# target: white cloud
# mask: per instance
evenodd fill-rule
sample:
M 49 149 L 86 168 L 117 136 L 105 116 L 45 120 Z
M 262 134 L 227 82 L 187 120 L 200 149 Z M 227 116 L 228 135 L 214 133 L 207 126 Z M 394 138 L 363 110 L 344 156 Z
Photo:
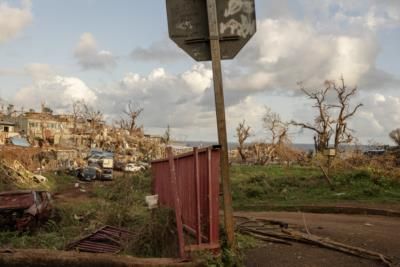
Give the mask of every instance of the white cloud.
M 362 90 L 371 89 L 372 85 L 377 86 L 376 81 L 383 83 L 380 78 L 372 81 L 369 77 L 380 77 L 389 80 L 391 76 L 376 68 L 376 63 L 379 52 L 379 45 L 376 36 L 368 31 L 358 33 L 357 35 L 335 32 L 328 33 L 318 30 L 316 26 L 304 21 L 300 21 L 289 18 L 281 19 L 265 19 L 259 22 L 257 33 L 253 40 L 238 58 L 241 73 L 234 73 L 227 84 L 230 88 L 245 91 L 277 91 L 281 92 L 296 91 L 298 87 L 297 82 L 302 81 L 308 86 L 312 87 L 321 85 L 324 80 L 338 79 L 342 74 L 349 85 L 363 85 Z
M 55 73 L 53 69 L 50 65 L 41 63 L 29 63 L 31 64 L 27 64 L 24 68 L 25 73 L 32 77 L 32 79 L 36 81 L 43 80 L 47 79 L 55 75 Z
M 88 87 L 83 81 L 75 77 L 70 77 L 56 76 L 47 80 L 41 80 L 36 82 L 31 86 L 24 87 L 17 92 L 14 98 L 14 102 L 19 106 L 22 106 L 26 108 L 37 107 L 41 103 L 45 103 L 47 104 L 56 111 L 64 112 L 68 110 L 73 101 L 78 100 L 84 100 L 88 103 L 94 105 L 97 99 L 96 92 Z
M 385 142 L 389 141 L 388 135 L 391 130 L 400 127 L 400 97 L 385 95 L 378 93 L 374 93 L 366 96 L 361 101 L 364 105 L 357 117 L 351 120 L 351 127 L 357 131 L 357 135 L 365 142 L 370 139 L 374 139 L 376 141 Z
M 0 43 L 5 42 L 16 37 L 22 31 L 32 22 L 33 18 L 31 11 L 31 1 L 26 0 L 22 1 L 21 8 L 16 7 L 12 7 L 6 2 L 0 2 Z
M 206 89 L 211 87 L 212 79 L 212 70 L 207 68 L 206 68 L 204 64 L 196 64 L 191 70 L 184 72 L 181 76 L 182 78 L 191 90 L 198 93 L 204 92 Z
M 130 55 L 132 60 L 137 61 L 149 62 L 170 63 L 182 60 L 187 59 L 183 51 L 182 51 L 168 39 L 166 37 L 165 39 L 153 43 L 149 46 L 145 48 L 142 47 L 138 47 L 133 50 Z
M 163 129 L 169 124 L 174 128 L 184 129 L 193 126 L 203 127 L 207 128 L 212 122 L 214 118 L 212 111 L 204 110 L 199 100 L 205 95 L 211 92 L 205 89 L 211 85 L 211 79 L 210 70 L 202 64 L 197 64 L 190 70 L 176 75 L 168 73 L 163 68 L 156 68 L 147 75 L 140 75 L 136 73 L 128 73 L 121 79 L 120 83 L 111 88 L 104 88 L 98 95 L 98 102 L 112 118 L 118 118 L 121 114 L 124 105 L 129 101 L 133 101 L 138 103 L 143 106 L 144 110 L 142 122 L 147 128 L 158 128 Z
M 107 69 L 115 67 L 116 63 L 115 57 L 113 55 L 110 51 L 102 50 L 98 49 L 96 40 L 90 32 L 82 34 L 78 43 L 75 49 L 74 55 L 83 69 Z

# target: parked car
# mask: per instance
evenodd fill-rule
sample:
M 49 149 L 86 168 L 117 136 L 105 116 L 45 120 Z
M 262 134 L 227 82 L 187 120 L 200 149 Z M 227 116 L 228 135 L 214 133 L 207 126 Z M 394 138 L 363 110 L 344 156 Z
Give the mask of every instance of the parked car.
M 113 170 L 111 169 L 103 169 L 101 172 L 100 179 L 103 180 L 109 181 L 113 180 Z
M 97 179 L 99 176 L 100 171 L 99 170 L 97 167 L 92 166 L 88 166 L 88 167 L 83 168 L 79 175 L 79 178 L 84 181 L 90 182 Z
M 28 230 L 33 228 L 46 221 L 51 217 L 53 209 L 51 194 L 46 191 L 32 191 L 12 191 L 0 193 L 0 228 L 15 229 L 19 231 Z
M 129 164 L 126 164 L 123 170 L 126 172 L 137 172 L 141 171 L 145 169 L 145 167 L 137 164 L 131 163 L 127 163 Z

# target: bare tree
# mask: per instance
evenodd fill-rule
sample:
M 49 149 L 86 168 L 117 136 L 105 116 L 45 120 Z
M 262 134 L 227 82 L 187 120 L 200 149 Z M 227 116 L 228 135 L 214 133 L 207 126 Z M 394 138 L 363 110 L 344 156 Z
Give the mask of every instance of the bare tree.
M 400 128 L 396 128 L 398 129 L 393 130 L 389 133 L 389 137 L 395 142 L 397 146 L 400 146 Z
M 288 134 L 289 128 L 289 123 L 283 121 L 278 113 L 272 111 L 269 107 L 265 107 L 265 113 L 262 119 L 263 123 L 263 126 L 266 131 L 268 138 L 268 142 L 258 142 L 252 145 L 251 149 L 255 157 L 257 164 L 264 165 L 278 157 L 282 159 L 282 155 L 287 154 L 286 151 L 289 147 L 288 145 L 290 142 Z
M 78 121 L 83 119 L 84 117 L 84 101 L 82 100 L 77 100 L 72 103 L 72 107 L 73 125 L 73 133 L 76 134 L 77 132 L 77 127 Z
M 98 134 L 101 129 L 103 120 L 103 113 L 99 110 L 96 109 L 83 101 L 82 100 L 83 118 L 84 120 L 89 123 L 90 127 L 89 126 L 90 142 L 90 146 L 92 145 L 95 140 L 96 135 Z
M 243 122 L 240 122 L 236 129 L 236 136 L 238 139 L 238 146 L 237 148 L 242 161 L 245 162 L 246 162 L 247 158 L 244 149 L 245 151 L 245 142 L 251 135 L 251 127 L 247 125 L 246 127 L 246 123 L 245 120 L 241 121 Z
M 266 130 L 268 135 L 270 135 L 270 143 L 273 145 L 284 142 L 285 138 L 287 138 L 288 126 L 290 125 L 287 123 L 283 122 L 279 114 L 275 112 L 272 111 L 269 107 L 265 107 L 266 110 L 264 115 L 262 119 L 263 121 L 263 125 Z
M 313 107 L 317 109 L 317 114 L 313 123 L 301 123 L 293 121 L 292 124 L 315 132 L 314 139 L 315 150 L 321 152 L 329 146 L 330 140 L 333 135 L 334 141 L 334 146 L 337 150 L 340 144 L 351 143 L 354 139 L 353 134 L 353 130 L 349 128 L 347 122 L 358 110 L 362 105 L 361 103 L 352 108 L 350 103 L 351 97 L 355 95 L 357 91 L 357 87 L 350 88 L 345 85 L 344 77 L 341 77 L 339 86 L 335 81 L 325 81 L 324 86 L 326 88 L 312 91 L 305 89 L 301 83 L 299 83 L 301 89 L 309 99 L 314 101 Z M 335 96 L 335 101 L 332 103 L 328 102 L 327 98 L 329 93 L 333 93 Z
M 170 143 L 171 139 L 171 132 L 170 125 L 168 125 L 164 133 L 164 134 L 161 139 L 162 142 L 167 145 Z
M 306 95 L 310 99 L 316 103 L 312 106 L 317 109 L 318 113 L 315 119 L 313 124 L 309 123 L 304 123 L 292 122 L 293 125 L 302 127 L 303 129 L 307 129 L 312 131 L 315 133 L 314 138 L 314 142 L 315 150 L 320 152 L 329 146 L 329 141 L 333 133 L 332 126 L 333 120 L 329 111 L 330 108 L 326 100 L 327 99 L 327 95 L 330 89 L 330 86 L 326 86 L 324 89 L 318 90 L 311 92 L 304 88 L 300 82 L 301 89 Z
M 124 117 L 120 119 L 119 124 L 122 129 L 128 130 L 131 135 L 136 132 L 141 127 L 138 127 L 137 122 L 138 117 L 140 116 L 144 109 L 137 104 L 132 101 L 129 101 L 128 105 L 126 107 L 123 111 Z
M 360 103 L 355 106 L 356 107 L 351 108 L 350 102 L 350 98 L 355 95 L 357 91 L 357 87 L 349 88 L 345 85 L 345 82 L 343 76 L 340 78 L 341 83 L 339 86 L 333 81 L 326 81 L 330 88 L 333 88 L 337 95 L 338 104 L 330 105 L 330 107 L 335 108 L 339 110 L 337 117 L 335 121 L 335 133 L 334 146 L 336 150 L 340 144 L 347 144 L 353 142 L 353 130 L 349 129 L 347 123 L 348 119 L 355 115 L 358 109 L 364 105 Z
M 83 113 L 83 117 L 86 121 L 90 123 L 90 125 L 91 131 L 95 131 L 100 125 L 103 120 L 103 113 L 99 110 L 98 110 L 84 102 L 82 103 Z

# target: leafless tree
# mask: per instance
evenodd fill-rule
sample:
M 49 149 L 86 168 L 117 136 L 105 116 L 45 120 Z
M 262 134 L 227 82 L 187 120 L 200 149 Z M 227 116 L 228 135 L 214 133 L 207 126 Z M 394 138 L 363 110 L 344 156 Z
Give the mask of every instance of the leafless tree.
M 76 134 L 77 132 L 77 127 L 78 121 L 84 119 L 84 108 L 85 102 L 82 100 L 77 100 L 72 103 L 72 107 L 73 125 L 73 133 Z
M 168 125 L 166 129 L 164 134 L 161 139 L 164 144 L 168 145 L 170 143 L 171 139 L 171 132 L 170 125 Z
M 124 117 L 119 120 L 119 124 L 122 129 L 128 130 L 131 135 L 137 131 L 140 127 L 138 127 L 137 122 L 138 117 L 140 116 L 144 109 L 137 104 L 130 100 L 123 112 Z
M 333 108 L 337 108 L 339 112 L 335 121 L 335 133 L 334 146 L 336 150 L 340 144 L 347 144 L 353 142 L 353 130 L 349 129 L 347 123 L 348 119 L 355 115 L 358 109 L 364 105 L 360 103 L 355 106 L 356 107 L 351 108 L 350 102 L 350 98 L 356 94 L 358 87 L 348 88 L 345 83 L 343 75 L 340 80 L 342 82 L 338 85 L 333 81 L 327 81 L 326 84 L 335 91 L 338 99 L 338 104 L 329 105 Z
M 262 142 L 256 143 L 251 146 L 257 162 L 259 164 L 264 165 L 273 160 L 277 158 L 288 158 L 281 156 L 288 154 L 289 144 L 290 142 L 288 133 L 289 129 L 289 123 L 283 121 L 278 113 L 274 112 L 267 106 L 265 113 L 262 119 L 263 123 L 263 126 L 267 133 L 268 139 L 268 143 Z
M 396 128 L 398 129 L 393 130 L 389 133 L 389 137 L 395 142 L 397 146 L 400 146 L 400 128 Z
M 352 108 L 350 104 L 351 97 L 355 95 L 357 91 L 357 87 L 350 88 L 345 85 L 344 78 L 341 77 L 339 86 L 335 81 L 327 81 L 324 83 L 325 87 L 324 89 L 314 90 L 312 91 L 304 88 L 303 84 L 299 83 L 301 89 L 309 99 L 311 99 L 314 103 L 313 107 L 317 109 L 317 114 L 313 123 L 302 123 L 293 121 L 292 124 L 315 132 L 314 139 L 315 150 L 321 152 L 329 146 L 330 139 L 334 136 L 334 147 L 337 149 L 339 145 L 349 143 L 353 141 L 353 131 L 347 126 L 348 119 L 355 115 L 355 114 L 362 105 L 361 103 Z M 329 92 L 335 94 L 335 102 L 331 103 L 327 100 Z
M 102 125 L 103 119 L 103 113 L 99 110 L 96 109 L 92 106 L 83 101 L 82 107 L 83 109 L 83 119 L 87 122 L 89 123 L 90 127 L 89 126 L 90 142 L 90 147 L 93 143 L 97 135 L 100 131 L 103 124 Z
M 302 127 L 303 129 L 307 129 L 315 132 L 314 139 L 314 145 L 316 151 L 322 151 L 328 147 L 330 139 L 333 133 L 332 126 L 333 120 L 329 111 L 330 108 L 326 100 L 327 99 L 327 95 L 330 89 L 330 86 L 327 86 L 323 89 L 317 90 L 312 92 L 308 90 L 303 87 L 302 83 L 299 83 L 301 90 L 305 93 L 307 97 L 316 103 L 312 106 L 317 109 L 318 113 L 313 123 L 304 123 L 292 122 L 293 125 Z
M 268 107 L 266 107 L 266 110 L 262 120 L 263 120 L 263 125 L 269 136 L 270 142 L 271 145 L 275 145 L 284 143 L 288 138 L 288 136 L 289 124 L 283 121 L 278 113 L 274 112 Z
M 245 151 L 245 142 L 251 135 L 251 127 L 247 125 L 244 119 L 243 121 L 239 123 L 236 129 L 236 136 L 238 139 L 238 146 L 237 148 L 242 161 L 245 162 L 246 162 L 247 159 Z
M 83 103 L 82 107 L 83 109 L 83 116 L 86 121 L 90 123 L 90 127 L 92 131 L 95 131 L 100 125 L 103 120 L 103 113 L 99 110 L 96 109 L 88 104 L 84 102 Z

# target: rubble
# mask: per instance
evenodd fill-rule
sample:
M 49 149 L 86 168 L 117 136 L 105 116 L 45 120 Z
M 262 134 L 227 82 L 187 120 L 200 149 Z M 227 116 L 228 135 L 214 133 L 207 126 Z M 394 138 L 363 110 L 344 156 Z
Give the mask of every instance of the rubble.
M 46 187 L 47 178 L 41 175 L 35 174 L 27 170 L 19 161 L 15 160 L 11 164 L 3 159 L 0 163 L 0 173 L 1 179 L 3 179 L 10 184 L 13 184 L 17 186 L 31 187 L 35 187 L 39 185 Z

